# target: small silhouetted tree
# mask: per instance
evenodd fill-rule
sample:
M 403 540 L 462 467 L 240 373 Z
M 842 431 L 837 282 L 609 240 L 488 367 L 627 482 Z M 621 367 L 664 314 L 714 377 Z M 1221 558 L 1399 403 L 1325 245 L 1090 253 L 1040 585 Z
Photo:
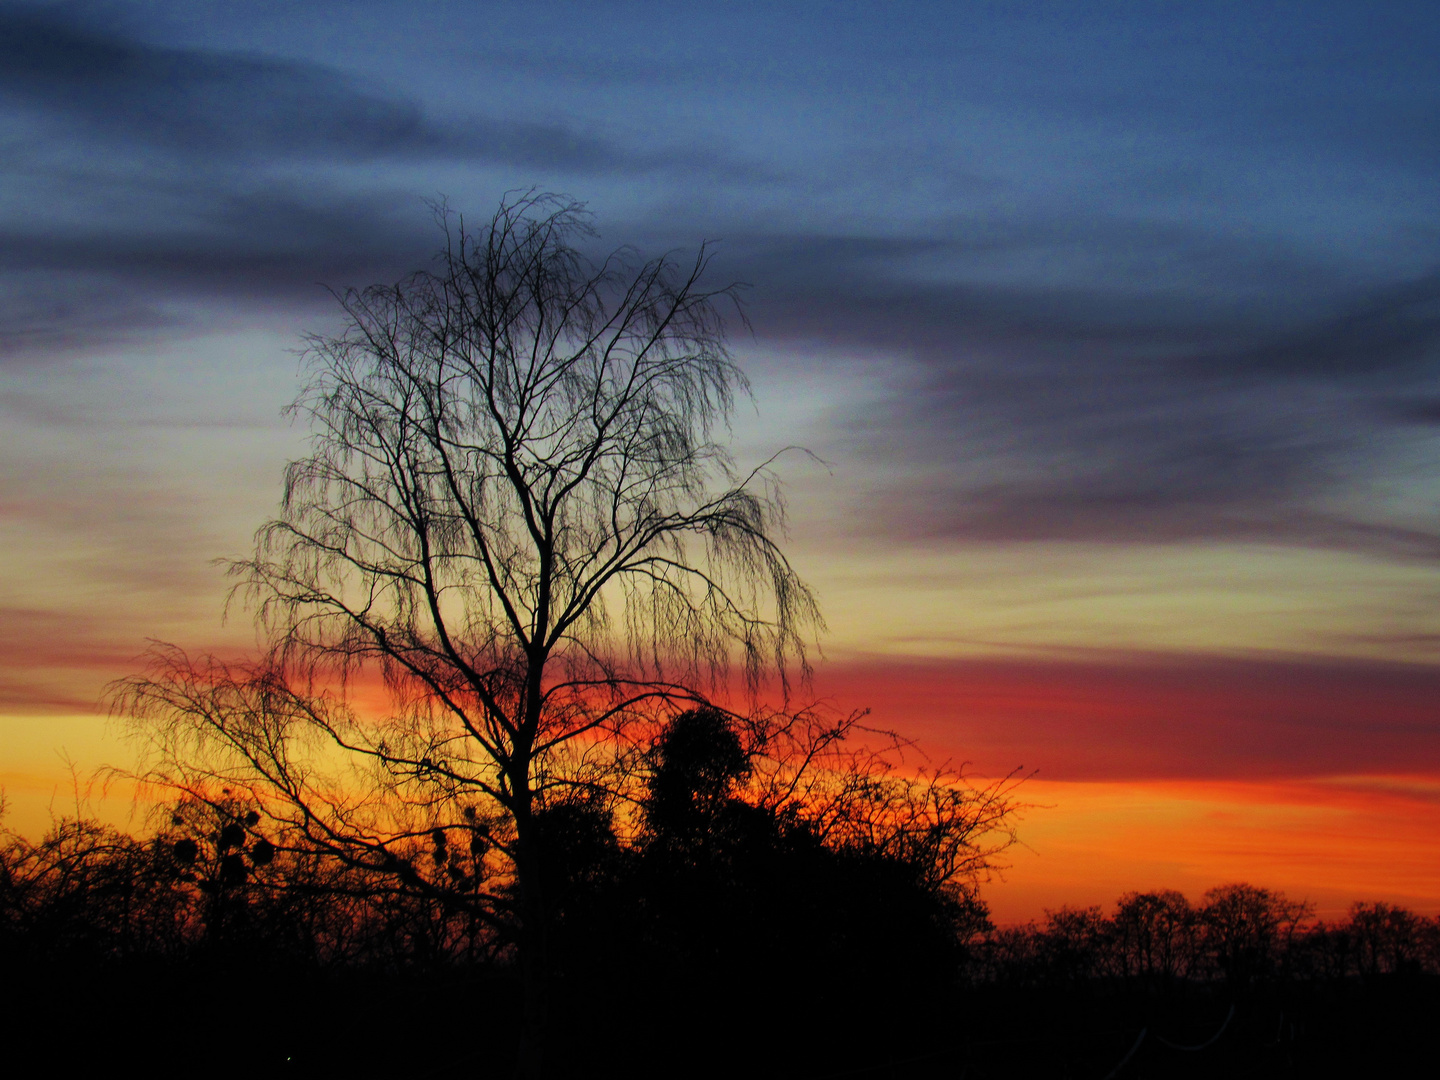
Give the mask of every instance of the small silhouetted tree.
M 657 846 L 683 855 L 722 840 L 727 812 L 733 815 L 737 801 L 733 798 L 737 784 L 750 773 L 749 758 L 734 727 L 733 721 L 718 709 L 706 708 L 684 711 L 666 726 L 650 751 L 650 771 L 645 780 L 644 812 L 650 839 Z
M 1173 889 L 1143 893 L 1127 893 L 1120 898 L 1112 921 L 1118 965 L 1124 977 L 1140 979 L 1141 984 L 1167 986 L 1189 975 L 1195 963 L 1197 947 L 1198 916 L 1184 895 Z
M 1425 921 L 1407 909 L 1383 902 L 1355 902 L 1349 911 L 1349 931 L 1353 943 L 1356 966 L 1361 976 L 1372 979 L 1383 974 L 1403 974 L 1420 971 L 1425 943 Z
M 1043 955 L 1048 968 L 1047 975 L 1056 982 L 1078 984 L 1104 973 L 1104 962 L 1111 937 L 1112 925 L 1104 916 L 1100 906 L 1077 908 L 1065 906 L 1057 910 L 1047 910 L 1041 938 Z
M 1285 959 L 1292 941 L 1312 909 L 1308 903 L 1288 900 L 1283 893 L 1243 883 L 1217 886 L 1207 891 L 1199 915 L 1206 945 L 1217 968 L 1232 987 L 1242 989 L 1258 978 L 1269 974 Z
M 0 948 L 12 962 L 41 960 L 51 964 L 75 962 L 98 964 L 143 954 L 176 955 L 182 952 L 189 936 L 190 900 L 178 883 L 163 844 L 148 843 L 94 820 L 61 819 L 35 843 L 0 831 Z

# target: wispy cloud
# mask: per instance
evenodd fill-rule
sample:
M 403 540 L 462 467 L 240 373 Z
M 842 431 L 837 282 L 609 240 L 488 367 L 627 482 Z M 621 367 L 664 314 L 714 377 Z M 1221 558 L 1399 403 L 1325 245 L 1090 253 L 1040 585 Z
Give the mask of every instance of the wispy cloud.
M 1097 651 L 1060 660 L 991 658 L 925 662 L 888 660 L 828 665 L 820 689 L 872 707 L 875 723 L 917 734 L 933 755 L 961 754 L 992 775 L 1023 765 L 1050 780 L 1321 777 L 1334 775 L 1434 773 L 1440 768 L 1440 673 L 1432 666 L 1294 658 L 1170 657 Z

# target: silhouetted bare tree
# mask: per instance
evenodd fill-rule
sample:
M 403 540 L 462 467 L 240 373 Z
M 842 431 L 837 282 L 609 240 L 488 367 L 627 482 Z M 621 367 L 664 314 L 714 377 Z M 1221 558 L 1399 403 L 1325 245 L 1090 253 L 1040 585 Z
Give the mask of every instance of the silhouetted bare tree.
M 1184 895 L 1172 889 L 1144 893 L 1129 892 L 1120 898 L 1112 921 L 1117 963 L 1123 977 L 1136 979 L 1146 985 L 1168 987 L 1191 972 L 1196 963 L 1196 938 L 1199 916 Z
M 1242 883 L 1214 887 L 1206 892 L 1200 914 L 1206 944 L 1216 967 L 1233 987 L 1243 987 L 1268 971 L 1286 954 L 1301 925 L 1314 911 L 1308 902 L 1288 900 L 1282 893 Z
M 766 469 L 739 476 L 714 435 L 747 383 L 727 352 L 720 303 L 735 300 L 735 287 L 705 288 L 708 253 L 638 263 L 625 248 L 594 265 L 576 246 L 595 235 L 580 205 L 552 195 L 509 197 L 480 232 L 449 221 L 438 270 L 339 295 L 347 328 L 309 341 L 310 382 L 291 410 L 312 423 L 311 454 L 287 467 L 281 516 L 260 529 L 255 556 L 233 567 L 272 644 L 262 663 L 239 667 L 161 647 L 148 673 L 118 685 L 115 702 L 152 741 L 151 779 L 192 791 L 222 782 L 254 799 L 307 843 L 466 904 L 500 925 L 519 927 L 530 1055 L 536 1053 L 545 1014 L 546 928 L 540 807 L 559 793 L 602 783 L 627 726 L 669 700 L 690 702 L 736 662 L 749 684 L 805 668 L 805 635 L 820 622 L 815 602 L 776 544 L 784 508 Z M 378 716 L 358 712 L 342 688 L 380 676 L 391 702 Z

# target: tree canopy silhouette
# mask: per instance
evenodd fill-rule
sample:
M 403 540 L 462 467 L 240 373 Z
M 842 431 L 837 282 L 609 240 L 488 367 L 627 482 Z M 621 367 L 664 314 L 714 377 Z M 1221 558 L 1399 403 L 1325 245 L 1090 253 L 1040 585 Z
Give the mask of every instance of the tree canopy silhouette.
M 566 789 L 599 783 L 631 724 L 653 718 L 657 703 L 698 700 L 702 687 L 738 668 L 748 686 L 806 671 L 806 638 L 821 623 L 814 599 L 777 545 L 784 511 L 774 479 L 764 468 L 739 476 L 715 436 L 747 382 L 728 354 L 722 304 L 736 300 L 736 286 L 706 287 L 709 252 L 639 261 L 625 248 L 594 264 L 577 246 L 596 235 L 580 203 L 533 193 L 509 197 L 480 231 L 442 214 L 447 239 L 436 269 L 337 295 L 347 321 L 341 333 L 309 338 L 309 383 L 290 410 L 311 423 L 310 455 L 287 466 L 281 515 L 259 530 L 255 556 L 232 566 L 268 635 L 269 652 L 259 664 L 237 666 L 160 647 L 148 672 L 117 687 L 116 707 L 143 719 L 156 751 L 154 777 L 187 788 L 216 780 L 245 787 L 301 835 L 352 862 L 420 877 L 402 848 L 428 835 L 443 851 L 451 828 L 470 835 L 471 865 L 432 884 L 488 899 L 487 914 L 519 925 L 532 1023 L 544 1017 L 545 905 L 537 805 Z M 339 688 L 379 675 L 391 698 L 382 717 L 359 714 Z M 485 879 L 513 878 L 514 890 L 485 891 Z

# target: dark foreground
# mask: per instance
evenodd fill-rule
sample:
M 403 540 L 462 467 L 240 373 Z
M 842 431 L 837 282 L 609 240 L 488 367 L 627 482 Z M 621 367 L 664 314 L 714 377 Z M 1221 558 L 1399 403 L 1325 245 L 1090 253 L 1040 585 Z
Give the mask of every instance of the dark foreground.
M 1330 986 L 1270 987 L 1236 997 L 1217 987 L 1193 987 L 1168 999 L 1092 986 L 1061 989 L 967 988 L 921 1002 L 899 991 L 888 1002 L 865 987 L 760 986 L 716 1002 L 713 989 L 611 987 L 608 996 L 558 1010 L 548 1065 L 556 1076 L 1065 1077 L 1415 1076 L 1416 1063 L 1433 1059 L 1433 1034 L 1440 1019 L 1440 980 L 1422 975 Z M 121 965 L 99 969 L 58 965 L 5 971 L 3 1009 L 6 1056 L 34 1055 L 66 1070 L 134 1065 L 166 1075 L 184 1072 L 326 1073 L 509 1076 L 514 1072 L 518 1024 L 514 988 L 503 975 L 451 972 L 427 975 L 252 971 L 206 966 Z
M 1220 885 L 1195 902 L 1174 891 L 1125 894 L 1111 910 L 1063 908 L 1026 927 L 996 929 L 954 850 L 927 840 L 966 837 L 915 814 L 855 818 L 897 827 L 840 833 L 765 803 L 658 768 L 649 782 L 643 829 L 622 838 L 610 813 L 589 803 L 556 802 L 534 823 L 545 843 L 526 923 L 513 876 L 487 870 L 493 852 L 477 824 L 424 830 L 379 870 L 294 839 L 236 800 L 180 803 L 155 833 L 135 838 L 89 821 L 61 821 L 40 843 L 0 836 L 0 1032 L 8 1058 L 47 1061 L 68 1073 L 124 1065 L 164 1075 L 270 1073 L 511 1077 L 522 1059 L 521 948 L 545 987 L 539 1071 L 550 1076 L 1019 1077 L 1078 1078 L 1426 1075 L 1440 1021 L 1440 920 L 1382 903 L 1356 904 L 1341 922 L 1315 922 L 1306 904 L 1249 884 Z M 867 806 L 894 789 L 870 784 Z

